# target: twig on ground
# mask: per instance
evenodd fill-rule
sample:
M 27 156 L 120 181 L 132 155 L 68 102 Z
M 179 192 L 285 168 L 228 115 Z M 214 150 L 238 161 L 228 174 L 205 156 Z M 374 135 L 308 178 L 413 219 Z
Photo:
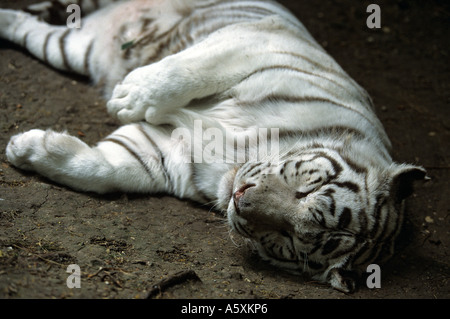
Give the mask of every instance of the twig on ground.
M 150 299 L 160 294 L 164 291 L 171 287 L 182 283 L 189 280 L 200 281 L 201 283 L 201 280 L 196 273 L 192 270 L 187 270 L 185 271 L 181 271 L 176 273 L 172 275 L 167 278 L 163 279 L 154 285 L 152 287 L 146 297 L 146 299 Z

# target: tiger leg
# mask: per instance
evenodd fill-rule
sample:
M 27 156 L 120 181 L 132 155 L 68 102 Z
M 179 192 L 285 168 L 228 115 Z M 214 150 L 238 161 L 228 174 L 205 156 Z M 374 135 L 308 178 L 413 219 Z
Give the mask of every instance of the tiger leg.
M 116 85 L 113 91 L 111 99 L 107 103 L 108 112 L 119 119 L 123 123 L 137 122 L 143 120 L 155 125 L 167 124 L 165 115 L 180 108 L 187 106 L 192 100 L 204 98 L 228 90 L 254 72 L 276 61 L 270 55 L 260 59 L 261 53 L 266 51 L 269 44 L 281 50 L 286 46 L 279 34 L 283 32 L 290 32 L 280 28 L 280 24 L 286 24 L 281 18 L 271 17 L 256 22 L 242 23 L 225 27 L 214 33 L 204 40 L 176 54 L 167 57 L 156 63 L 138 68 L 129 73 L 122 82 Z
M 12 137 L 6 148 L 6 155 L 8 159 L 15 167 L 36 172 L 56 182 L 70 187 L 77 190 L 104 193 L 118 191 L 125 192 L 170 193 L 180 197 L 187 197 L 195 199 L 196 195 L 188 184 L 190 178 L 186 172 L 186 163 L 182 161 L 182 148 L 180 144 L 171 140 L 163 129 L 150 126 L 144 123 L 123 126 L 93 147 L 89 147 L 86 143 L 77 138 L 64 133 L 57 133 L 53 131 L 32 130 Z M 177 175 L 176 171 L 183 171 L 186 173 Z
M 81 30 L 68 28 L 65 26 L 54 26 L 41 21 L 36 17 L 24 12 L 20 11 L 5 9 L 0 9 L 0 37 L 17 44 L 25 48 L 36 57 L 41 60 L 60 70 L 73 72 L 84 75 L 90 75 L 89 67 L 95 38 L 95 32 L 89 32 L 89 27 Z

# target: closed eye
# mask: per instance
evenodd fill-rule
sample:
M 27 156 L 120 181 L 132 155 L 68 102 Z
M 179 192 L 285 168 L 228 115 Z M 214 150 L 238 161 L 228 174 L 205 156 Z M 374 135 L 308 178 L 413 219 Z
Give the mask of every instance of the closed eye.
M 318 191 L 322 185 L 320 185 L 316 187 L 309 191 L 305 192 L 303 192 L 297 191 L 295 194 L 296 199 L 301 199 L 314 192 Z
M 311 192 L 296 192 L 295 196 L 297 199 L 301 199 L 305 197 L 313 191 L 309 191 Z

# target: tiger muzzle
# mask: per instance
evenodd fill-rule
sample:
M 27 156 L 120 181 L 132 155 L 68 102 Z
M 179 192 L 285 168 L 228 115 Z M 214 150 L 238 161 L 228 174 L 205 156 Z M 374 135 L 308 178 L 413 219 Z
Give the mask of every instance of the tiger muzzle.
M 248 205 L 249 207 L 248 203 L 241 201 L 241 199 L 244 195 L 247 189 L 248 189 L 257 185 L 254 184 L 245 184 L 235 192 L 234 192 L 233 196 L 233 200 L 236 212 L 239 216 L 241 213 L 241 208 L 243 205 L 247 207 Z

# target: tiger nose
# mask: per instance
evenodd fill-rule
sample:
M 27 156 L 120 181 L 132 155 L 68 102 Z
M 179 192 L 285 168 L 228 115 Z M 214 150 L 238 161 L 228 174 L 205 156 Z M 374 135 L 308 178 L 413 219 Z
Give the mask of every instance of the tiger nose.
M 239 211 L 239 202 L 240 198 L 244 195 L 245 192 L 248 188 L 256 186 L 255 184 L 244 184 L 244 185 L 235 192 L 234 192 L 233 196 L 233 200 L 237 211 Z
M 245 184 L 240 188 L 233 194 L 233 198 L 235 201 L 239 201 L 239 198 L 243 196 L 245 192 L 248 188 L 256 186 L 255 184 Z

